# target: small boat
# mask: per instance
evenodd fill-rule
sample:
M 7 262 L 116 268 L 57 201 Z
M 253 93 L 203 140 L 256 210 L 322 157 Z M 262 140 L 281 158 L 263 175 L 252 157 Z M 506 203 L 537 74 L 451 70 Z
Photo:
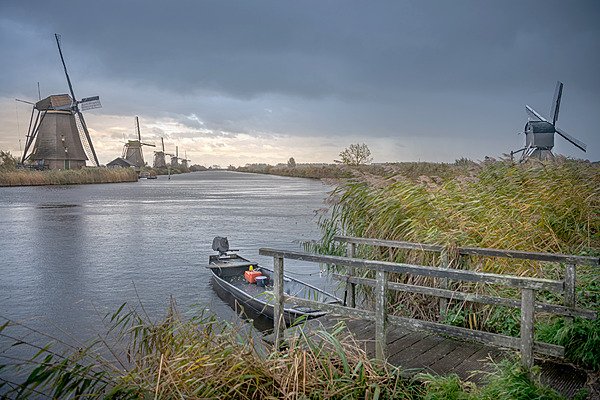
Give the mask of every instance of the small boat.
M 241 306 L 244 312 L 256 313 L 274 319 L 274 294 L 273 289 L 274 271 L 256 264 L 236 254 L 229 253 L 229 245 L 227 238 L 215 237 L 212 248 L 220 254 L 210 256 L 208 268 L 212 271 L 213 286 L 220 298 L 235 308 Z M 307 299 L 329 304 L 341 304 L 342 300 L 331 294 L 311 285 L 284 274 L 284 293 L 291 296 Z M 301 318 L 309 319 L 324 316 L 326 312 L 316 309 L 294 305 L 287 301 L 284 305 L 284 318 L 288 325 Z M 254 275 L 259 275 L 259 283 L 251 283 L 246 280 L 245 273 L 250 270 L 254 271 Z

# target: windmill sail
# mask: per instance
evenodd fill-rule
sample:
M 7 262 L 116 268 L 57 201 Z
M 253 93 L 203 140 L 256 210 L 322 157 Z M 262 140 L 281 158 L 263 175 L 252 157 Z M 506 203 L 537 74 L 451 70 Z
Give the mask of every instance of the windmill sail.
M 551 112 L 552 124 L 555 125 L 558 119 L 558 117 L 560 106 L 561 99 L 562 97 L 563 83 L 557 80 L 557 84 L 552 104 Z
M 80 110 L 84 111 L 99 108 L 103 107 L 102 106 L 99 99 L 99 96 L 94 96 L 92 97 L 84 98 L 78 103 L 80 107 Z
M 586 152 L 587 145 L 579 140 L 573 137 L 560 128 L 555 128 L 557 133 L 565 139 L 583 151 Z
M 547 120 L 532 108 L 530 106 L 526 105 L 526 110 L 527 112 L 530 116 L 531 117 L 540 121 L 548 122 Z
M 88 129 L 80 109 L 79 106 L 80 103 L 86 103 L 91 107 L 87 108 L 82 108 L 83 110 L 101 107 L 99 96 L 85 98 L 78 102 L 74 93 L 74 90 L 68 72 L 60 44 L 60 35 L 55 34 L 55 37 L 61 60 L 72 99 L 72 110 L 76 117 L 77 124 L 78 128 L 82 128 L 79 131 L 80 137 L 84 138 L 82 144 L 89 159 L 94 161 L 95 166 L 99 166 L 99 164 L 96 153 L 91 140 Z
M 76 115 L 77 126 L 83 147 L 89 160 L 93 160 L 95 166 L 100 166 L 98 159 L 92 144 L 88 129 L 82 114 L 78 109 Z

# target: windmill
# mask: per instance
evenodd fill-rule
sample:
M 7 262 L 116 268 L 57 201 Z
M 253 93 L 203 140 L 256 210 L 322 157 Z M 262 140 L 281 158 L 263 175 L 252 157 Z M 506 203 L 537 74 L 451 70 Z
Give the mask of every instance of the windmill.
M 162 151 L 155 151 L 154 153 L 153 168 L 165 168 L 167 167 L 165 157 L 166 153 L 165 152 L 164 144 L 164 140 L 161 136 Z
M 124 146 L 122 158 L 123 158 L 135 165 L 136 167 L 141 168 L 145 166 L 143 155 L 142 146 L 148 146 L 155 147 L 154 144 L 143 143 L 141 139 L 141 135 L 139 125 L 139 120 L 137 116 L 135 118 L 136 129 L 138 140 L 129 140 Z
M 178 146 L 176 146 L 176 151 L 174 157 L 172 154 L 171 157 L 170 161 L 171 163 L 171 167 L 178 167 L 179 165 L 178 148 Z
M 551 151 L 554 146 L 554 134 L 556 133 L 578 148 L 585 152 L 586 150 L 586 144 L 573 137 L 561 129 L 556 127 L 562 95 L 563 87 L 563 83 L 558 80 L 554 97 L 551 107 L 551 121 L 547 119 L 528 105 L 526 105 L 526 110 L 529 116 L 528 122 L 526 124 L 524 130 L 526 140 L 525 147 L 516 151 L 511 151 L 511 157 L 519 152 L 523 152 L 521 161 L 525 161 L 529 158 L 537 158 L 541 160 L 551 159 L 554 157 Z
M 180 159 L 182 168 L 188 169 L 188 162 L 192 160 L 187 159 L 187 152 L 185 152 L 185 158 L 182 158 Z
M 25 146 L 21 162 L 25 163 L 27 161 L 42 168 L 59 169 L 79 168 L 86 165 L 86 161 L 91 159 L 95 167 L 99 164 L 82 111 L 93 109 L 101 107 L 99 96 L 90 97 L 77 100 L 74 91 L 67 69 L 60 43 L 60 35 L 54 34 L 69 89 L 70 94 L 52 95 L 35 103 L 27 102 L 33 105 Z M 34 114 L 37 112 L 34 122 Z

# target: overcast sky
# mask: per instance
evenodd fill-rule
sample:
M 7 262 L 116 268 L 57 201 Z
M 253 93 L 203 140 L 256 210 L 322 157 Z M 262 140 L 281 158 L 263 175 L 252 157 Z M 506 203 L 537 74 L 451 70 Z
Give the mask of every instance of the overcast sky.
M 325 1 L 173 1 L 156 4 L 146 1 L 1 1 L 0 8 L 0 148 L 19 154 L 19 139 L 24 139 L 31 108 L 13 99 L 37 100 L 37 81 L 43 96 L 68 92 L 53 34 L 58 32 L 77 97 L 100 96 L 104 108 L 86 112 L 86 118 L 101 164 L 121 155 L 124 137 L 134 139 L 134 115 L 140 118 L 143 141 L 159 143 L 163 136 L 168 152 L 178 148 L 197 164 L 242 165 L 255 162 L 281 163 L 293 156 L 297 162 L 332 162 L 349 143 L 364 142 L 371 148 L 375 162 L 428 160 L 450 162 L 462 157 L 482 160 L 486 155 L 496 157 L 524 146 L 524 135 L 517 135 L 526 122 L 525 103 L 548 116 L 557 79 L 565 84 L 558 126 L 589 145 L 586 154 L 557 136 L 554 152 L 595 161 L 600 160 L 600 1 Z M 151 162 L 153 148 L 145 148 L 146 159 Z

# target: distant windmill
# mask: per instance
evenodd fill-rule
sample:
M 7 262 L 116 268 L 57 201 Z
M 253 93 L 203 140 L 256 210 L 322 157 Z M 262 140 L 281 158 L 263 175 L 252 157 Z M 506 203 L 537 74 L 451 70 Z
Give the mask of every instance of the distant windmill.
M 525 126 L 524 131 L 526 140 L 525 147 L 516 151 L 511 151 L 511 157 L 519 152 L 523 152 L 521 161 L 525 161 L 529 158 L 537 158 L 541 160 L 550 159 L 554 157 L 551 150 L 554 146 L 554 134 L 557 133 L 578 148 L 585 152 L 586 150 L 586 144 L 573 137 L 561 129 L 556 127 L 562 95 L 563 83 L 558 80 L 556 88 L 551 110 L 552 121 L 545 118 L 528 105 L 526 105 L 526 110 L 530 117 Z
M 164 145 L 164 140 L 161 136 L 162 151 L 155 151 L 154 153 L 153 168 L 166 168 L 166 164 L 165 155 L 166 155 Z
M 25 102 L 33 105 L 25 146 L 21 162 L 29 162 L 44 168 L 57 169 L 79 168 L 86 165 L 86 160 L 92 159 L 95 166 L 99 164 L 82 111 L 101 107 L 99 96 L 90 97 L 77 100 L 74 91 L 67 69 L 60 43 L 60 35 L 54 34 L 71 96 L 67 94 L 52 95 L 35 103 Z M 37 114 L 34 122 L 34 114 L 37 110 Z
M 187 159 L 187 153 L 185 153 L 185 158 L 182 158 L 180 159 L 182 168 L 188 168 L 188 162 L 192 160 Z
M 148 146 L 155 147 L 154 144 L 143 143 L 141 139 L 141 135 L 139 125 L 139 120 L 137 116 L 135 118 L 137 137 L 138 135 L 138 140 L 130 140 L 125 144 L 122 157 L 139 168 L 145 167 L 145 162 L 143 156 L 142 146 Z
M 178 167 L 179 165 L 178 148 L 178 146 L 176 146 L 176 151 L 174 157 L 172 154 L 171 157 L 170 161 L 171 163 L 171 167 Z

